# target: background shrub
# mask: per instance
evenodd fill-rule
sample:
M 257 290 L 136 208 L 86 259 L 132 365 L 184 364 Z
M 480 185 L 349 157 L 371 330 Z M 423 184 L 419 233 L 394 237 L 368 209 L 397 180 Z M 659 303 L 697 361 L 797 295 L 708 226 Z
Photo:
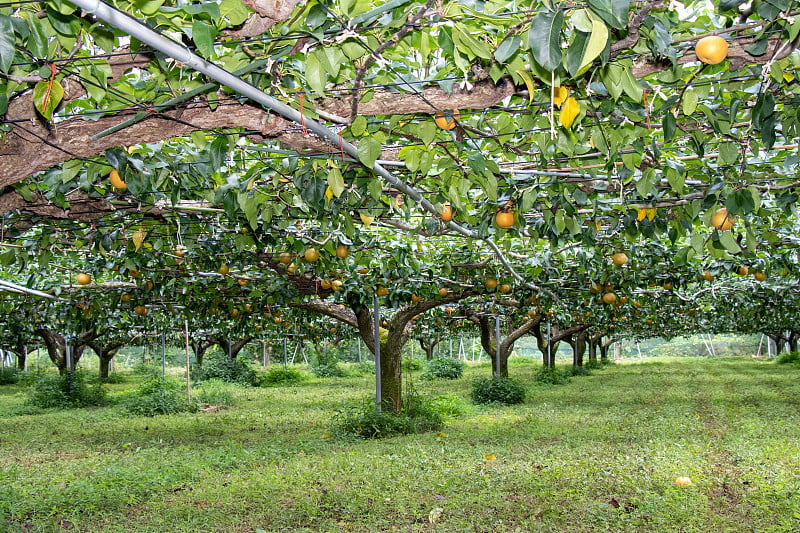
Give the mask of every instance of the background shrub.
M 262 376 L 260 383 L 263 386 L 275 386 L 296 384 L 307 379 L 306 374 L 294 368 L 279 366 L 281 367 L 273 367 Z
M 422 379 L 432 380 L 433 379 L 459 379 L 463 374 L 465 365 L 464 362 L 458 359 L 447 357 L 437 357 L 426 362 L 426 367 L 425 371 L 421 376 Z
M 125 379 L 123 375 L 117 372 L 109 374 L 107 378 L 102 378 L 102 382 L 109 384 L 120 384 L 125 382 Z
M 401 363 L 402 370 L 408 372 L 417 371 L 421 370 L 423 365 L 421 360 L 409 357 L 404 357 Z
M 443 426 L 443 418 L 430 403 L 417 395 L 413 391 L 406 395 L 401 413 L 393 413 L 388 408 L 388 400 L 381 411 L 377 411 L 374 399 L 366 399 L 357 403 L 350 404 L 339 410 L 334 417 L 334 432 L 341 436 L 363 438 L 381 438 L 396 435 L 412 434 L 438 430 Z
M 465 415 L 470 411 L 470 407 L 464 399 L 452 393 L 448 393 L 437 396 L 429 401 L 430 408 L 446 420 L 447 419 L 457 418 Z
M 534 379 L 536 382 L 555 385 L 565 384 L 569 382 L 570 379 L 568 375 L 556 368 L 543 368 L 535 375 Z
M 72 408 L 103 404 L 106 396 L 106 391 L 100 382 L 95 379 L 87 378 L 86 374 L 80 371 L 76 371 L 70 376 L 68 372 L 61 376 L 42 372 L 37 375 L 28 398 L 28 404 L 41 408 Z
M 374 361 L 361 361 L 363 362 L 356 363 L 350 367 L 351 374 L 358 376 L 369 375 L 375 375 L 376 367 Z
M 124 401 L 124 409 L 131 414 L 142 416 L 153 416 L 163 414 L 170 414 L 196 410 L 197 406 L 195 402 L 189 402 L 186 397 L 186 389 L 183 383 L 158 376 L 153 376 L 144 382 L 138 387 L 128 394 Z
M 509 378 L 493 376 L 489 378 L 481 378 L 475 379 L 472 383 L 471 398 L 473 403 L 480 404 L 500 403 L 508 405 L 523 403 L 525 399 L 526 393 L 525 388 L 520 384 Z
M 208 353 L 205 359 L 202 367 L 196 366 L 192 367 L 191 373 L 192 379 L 199 382 L 214 379 L 232 383 L 238 383 L 244 385 L 257 386 L 260 381 L 258 375 L 249 362 L 238 358 L 230 359 L 222 352 L 217 351 Z
M 585 366 L 572 366 L 568 371 L 569 375 L 574 376 L 587 376 L 591 374 L 589 368 Z
M 236 385 L 217 379 L 211 379 L 202 382 L 194 389 L 193 396 L 196 401 L 201 404 L 206 404 L 216 406 L 232 406 L 235 402 L 235 398 L 233 389 Z
M 20 379 L 19 372 L 15 368 L 11 367 L 0 367 L 0 385 L 6 385 L 13 384 L 17 383 Z
M 800 352 L 793 351 L 791 352 L 786 352 L 779 354 L 775 360 L 776 363 L 781 364 L 791 364 L 800 365 Z
M 339 366 L 339 356 L 340 350 L 335 346 L 328 346 L 327 349 L 319 350 L 315 350 L 311 355 L 311 359 L 312 367 L 311 372 L 318 377 L 345 377 L 347 374 L 345 370 Z

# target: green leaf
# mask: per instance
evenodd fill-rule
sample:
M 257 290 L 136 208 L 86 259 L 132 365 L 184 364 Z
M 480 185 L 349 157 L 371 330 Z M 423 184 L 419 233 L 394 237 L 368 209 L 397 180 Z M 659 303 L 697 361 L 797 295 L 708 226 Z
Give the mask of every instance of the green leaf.
M 43 59 L 47 57 L 48 44 L 48 39 L 41 24 L 29 19 L 29 27 L 30 31 L 27 42 L 27 48 L 35 57 Z
M 508 59 L 518 50 L 521 44 L 521 38 L 517 35 L 513 35 L 503 40 L 494 53 L 494 59 L 500 63 L 504 63 Z
M 5 15 L 0 15 L 0 71 L 7 73 L 14 60 L 15 52 L 15 36 L 12 23 L 11 18 Z
M 316 93 L 320 94 L 324 93 L 326 79 L 327 77 L 315 53 L 306 54 L 306 64 L 305 77 L 308 84 Z
M 492 59 L 492 51 L 488 44 L 477 39 L 465 31 L 458 25 L 453 27 L 452 35 L 454 42 L 461 53 L 468 52 L 464 54 L 471 58 L 478 57 L 489 60 Z
M 382 16 L 397 8 L 409 3 L 412 0 L 391 0 L 367 12 L 352 18 L 349 22 L 349 27 L 355 27 L 359 25 L 367 25 Z
M 685 184 L 685 174 L 676 170 L 672 168 L 668 167 L 665 171 L 666 176 L 669 183 L 673 191 L 682 195 Z
M 584 10 L 591 21 L 591 30 L 588 40 L 584 39 L 580 44 L 581 50 L 580 59 L 577 67 L 574 72 L 570 71 L 571 76 L 575 76 L 584 72 L 596 58 L 600 56 L 605 49 L 607 44 L 609 35 L 608 28 L 604 22 L 596 17 L 588 10 Z M 577 36 L 573 45 L 579 44 Z
M 334 196 L 338 198 L 344 192 L 345 188 L 345 183 L 341 172 L 338 167 L 334 167 L 328 174 L 327 179 L 327 184 L 331 191 Z
M 684 93 L 682 101 L 682 111 L 684 115 L 691 116 L 695 111 L 697 107 L 698 101 L 698 96 L 696 92 L 692 87 L 688 87 Z
M 532 76 L 527 71 L 521 70 L 517 70 L 516 73 L 521 77 L 525 84 L 528 91 L 529 97 L 529 103 L 533 102 L 535 95 L 536 84 Z
M 165 0 L 135 0 L 134 4 L 143 14 L 148 15 L 154 15 L 163 4 Z
M 719 10 L 722 14 L 727 11 L 731 11 L 739 7 L 739 6 L 744 3 L 748 0 L 720 0 L 719 5 Z
M 737 162 L 739 155 L 739 144 L 731 141 L 722 143 L 719 147 L 719 153 L 718 160 L 720 165 L 730 165 Z
M 197 47 L 197 49 L 203 57 L 211 57 L 214 53 L 214 44 L 217 33 L 216 28 L 198 20 L 194 20 L 192 27 L 192 38 Z
M 590 34 L 587 32 L 576 30 L 572 41 L 567 48 L 566 57 L 566 67 L 571 77 L 577 76 L 581 68 L 582 63 L 589 42 Z
M 362 115 L 358 115 L 353 121 L 349 129 L 351 134 L 354 138 L 362 136 L 366 132 L 367 126 L 367 121 L 366 117 Z
M 58 81 L 54 79 L 38 82 L 34 88 L 34 103 L 37 110 L 47 121 L 52 120 L 53 114 L 63 98 L 64 92 L 63 88 Z
M 591 9 L 610 26 L 617 29 L 623 29 L 627 26 L 630 4 L 629 0 L 589 0 L 588 4 Z
M 673 139 L 677 126 L 676 119 L 674 115 L 669 111 L 667 111 L 664 116 L 662 122 L 662 126 L 664 134 L 664 141 L 667 142 L 671 141 Z
M 735 254 L 741 252 L 741 247 L 737 243 L 732 231 L 718 231 L 720 244 L 724 247 L 726 251 Z
M 373 169 L 376 161 L 380 156 L 382 148 L 382 144 L 373 137 L 369 136 L 361 139 L 358 144 L 357 149 L 359 159 L 368 169 Z
M 220 12 L 223 17 L 227 18 L 231 25 L 236 26 L 245 22 L 249 16 L 249 12 L 242 1 L 243 0 L 222 0 L 220 3 Z
M 561 34 L 563 22 L 563 14 L 561 10 L 554 11 L 541 11 L 532 18 L 528 39 L 533 58 L 541 67 L 550 72 L 554 71 L 560 64 L 562 58 L 561 43 Z
M 639 179 L 636 184 L 636 189 L 639 194 L 642 198 L 649 196 L 653 189 L 654 169 L 648 168 L 648 172 L 643 172 L 642 176 Z

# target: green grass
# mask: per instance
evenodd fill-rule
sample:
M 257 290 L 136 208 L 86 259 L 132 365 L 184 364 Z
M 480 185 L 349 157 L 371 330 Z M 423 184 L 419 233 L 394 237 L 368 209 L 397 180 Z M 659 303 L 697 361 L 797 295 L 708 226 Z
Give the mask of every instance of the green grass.
M 0 386 L 0 531 L 158 532 L 391 531 L 750 532 L 800 531 L 800 368 L 744 359 L 697 359 L 612 366 L 562 385 L 532 385 L 539 364 L 512 359 L 511 376 L 530 386 L 525 404 L 508 407 L 473 407 L 449 422 L 443 436 L 434 433 L 370 441 L 332 439 L 331 416 L 345 401 L 370 394 L 372 378 L 316 379 L 284 388 L 231 388 L 236 400 L 231 408 L 216 412 L 142 418 L 125 416 L 119 406 L 15 416 L 24 399 L 22 386 Z M 448 393 L 468 400 L 471 379 L 491 372 L 487 365 L 468 368 L 462 380 L 425 382 L 415 378 L 414 387 L 426 396 Z M 132 377 L 111 388 L 111 398 L 137 385 Z M 673 484 L 677 476 L 689 476 L 695 485 L 683 488 Z

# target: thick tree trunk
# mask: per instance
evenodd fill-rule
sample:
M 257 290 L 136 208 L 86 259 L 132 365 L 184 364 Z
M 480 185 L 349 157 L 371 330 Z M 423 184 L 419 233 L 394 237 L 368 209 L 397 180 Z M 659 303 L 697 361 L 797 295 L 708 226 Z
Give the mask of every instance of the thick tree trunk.
M 784 351 L 787 339 L 781 334 L 767 334 L 768 338 L 772 340 L 775 346 L 775 355 L 777 355 Z
M 800 331 L 791 331 L 787 341 L 790 351 L 794 352 L 798 351 L 798 343 L 800 340 Z
M 485 315 L 475 313 L 470 315 L 473 319 L 477 318 L 480 331 L 481 346 L 487 354 L 492 362 L 493 375 L 503 377 L 509 377 L 508 360 L 513 350 L 515 342 L 522 336 L 538 329 L 542 317 L 531 318 L 525 321 L 518 328 L 513 328 L 511 318 L 507 319 L 505 336 L 499 340 L 499 354 L 498 352 L 497 325 L 495 320 Z
M 409 320 L 402 323 L 398 322 L 398 317 L 396 313 L 389 322 L 384 342 L 377 338 L 380 348 L 379 369 L 381 381 L 380 386 L 381 404 L 391 412 L 400 412 L 403 406 L 402 391 L 402 350 L 410 335 Z M 372 312 L 365 307 L 361 307 L 356 314 L 358 330 L 367 347 L 372 351 L 374 356 L 376 352 L 373 317 Z
M 432 360 L 434 351 L 436 347 L 440 342 L 441 338 L 433 338 L 429 339 L 420 337 L 418 339 L 420 346 L 426 354 L 426 360 Z
M 27 352 L 27 347 L 22 336 L 23 335 L 19 335 L 14 346 L 9 350 L 16 355 L 16 366 L 17 370 L 22 371 L 26 370 Z
M 601 363 L 608 363 L 608 351 L 610 346 L 615 343 L 615 339 L 609 339 L 599 344 L 601 354 Z
M 230 339 L 224 338 L 217 338 L 215 340 L 225 354 L 231 360 L 235 360 L 238 356 L 239 352 L 252 340 L 252 336 L 232 342 Z
M 402 351 L 411 334 L 411 324 L 413 318 L 435 307 L 459 301 L 475 294 L 472 290 L 465 290 L 459 293 L 454 292 L 445 297 L 422 301 L 412 305 L 403 306 L 386 319 L 384 342 L 375 338 L 373 315 L 370 308 L 362 306 L 360 299 L 352 304 L 350 309 L 339 307 L 336 303 L 317 300 L 290 303 L 291 307 L 324 314 L 356 328 L 365 344 L 372 353 L 376 354 L 376 339 L 380 349 L 381 398 L 387 409 L 396 412 L 402 411 Z
M 114 354 L 112 354 L 108 357 L 99 357 L 99 375 L 100 379 L 106 379 L 109 377 L 110 369 L 110 363 L 113 358 Z
M 195 339 L 190 341 L 190 345 L 192 349 L 195 356 L 195 362 L 198 367 L 202 367 L 204 355 L 209 348 L 215 344 L 214 340 L 208 339 Z
M 573 367 L 583 367 L 583 360 L 586 349 L 586 338 L 587 336 L 585 330 L 577 333 L 572 337 L 573 361 Z
M 115 342 L 105 345 L 96 341 L 92 341 L 87 344 L 97 354 L 99 361 L 99 375 L 100 379 L 106 379 L 109 377 L 110 363 L 117 353 L 120 348 L 126 344 L 123 342 Z
M 53 331 L 43 328 L 39 328 L 34 333 L 42 338 L 48 351 L 48 354 L 51 360 L 57 368 L 60 374 L 65 374 L 67 370 L 66 345 L 66 341 L 65 337 Z M 77 365 L 88 343 L 95 339 L 98 336 L 94 330 L 81 333 L 72 340 L 72 356 L 73 368 Z
M 589 361 L 593 364 L 597 362 L 597 353 L 598 345 L 602 343 L 602 335 L 597 334 L 595 335 L 590 335 L 588 338 L 588 345 Z

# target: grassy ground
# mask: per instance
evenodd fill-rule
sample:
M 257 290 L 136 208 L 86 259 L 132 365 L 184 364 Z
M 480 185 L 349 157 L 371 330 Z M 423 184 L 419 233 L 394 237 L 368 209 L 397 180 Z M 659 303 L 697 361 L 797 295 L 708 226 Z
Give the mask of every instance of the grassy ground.
M 616 365 L 562 386 L 531 386 L 528 402 L 517 407 L 472 407 L 466 415 L 449 422 L 442 436 L 433 433 L 374 441 L 352 441 L 330 438 L 332 413 L 346 400 L 367 395 L 373 382 L 368 378 L 324 379 L 284 388 L 236 389 L 237 405 L 220 412 L 143 418 L 126 416 L 119 406 L 16 416 L 24 397 L 20 387 L 0 386 L 0 531 L 163 532 L 381 531 L 760 532 L 800 532 L 800 368 L 742 359 L 693 360 Z M 426 396 L 449 392 L 467 400 L 470 377 L 489 374 L 488 367 L 469 368 L 465 378 L 454 382 L 416 382 L 415 387 Z M 529 384 L 538 366 L 533 362 L 511 366 L 512 375 Z M 690 476 L 694 486 L 680 488 L 673 483 L 677 476 Z M 132 384 L 113 385 L 112 397 Z

